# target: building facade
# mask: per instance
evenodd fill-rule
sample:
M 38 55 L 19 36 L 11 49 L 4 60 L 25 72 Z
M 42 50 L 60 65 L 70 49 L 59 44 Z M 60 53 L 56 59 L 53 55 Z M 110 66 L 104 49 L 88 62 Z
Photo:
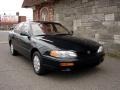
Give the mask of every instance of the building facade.
M 49 21 L 53 21 L 53 17 L 54 19 L 53 14 L 54 16 L 53 6 L 54 0 L 24 0 L 23 5 L 23 7 L 28 8 L 29 7 L 33 9 L 33 20 Z
M 28 7 L 33 8 L 33 14 L 34 20 L 39 20 L 54 21 L 59 22 L 63 24 L 69 28 L 69 29 L 74 31 L 74 35 L 78 37 L 83 36 L 81 37 L 90 38 L 100 42 L 106 46 L 107 48 L 107 50 L 113 50 L 113 48 L 120 51 L 120 0 L 24 0 L 23 5 L 23 7 Z

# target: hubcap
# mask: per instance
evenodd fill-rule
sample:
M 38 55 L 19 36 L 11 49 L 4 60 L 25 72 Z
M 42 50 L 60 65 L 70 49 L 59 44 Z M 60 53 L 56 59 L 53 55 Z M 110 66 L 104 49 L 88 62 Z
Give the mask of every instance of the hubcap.
M 40 69 L 40 61 L 38 56 L 36 54 L 33 59 L 34 68 L 37 73 Z
M 11 44 L 10 48 L 12 55 L 14 51 L 12 50 L 14 49 L 12 44 Z

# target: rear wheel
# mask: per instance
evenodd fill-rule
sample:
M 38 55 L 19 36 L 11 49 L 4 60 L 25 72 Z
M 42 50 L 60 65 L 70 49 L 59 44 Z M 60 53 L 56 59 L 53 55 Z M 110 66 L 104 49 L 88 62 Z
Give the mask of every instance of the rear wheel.
M 41 56 L 39 52 L 37 51 L 35 52 L 34 53 L 32 58 L 34 71 L 37 75 L 42 75 L 47 74 L 47 71 L 43 65 Z
M 13 56 L 17 55 L 17 52 L 14 48 L 13 44 L 11 42 L 10 47 L 10 52 Z

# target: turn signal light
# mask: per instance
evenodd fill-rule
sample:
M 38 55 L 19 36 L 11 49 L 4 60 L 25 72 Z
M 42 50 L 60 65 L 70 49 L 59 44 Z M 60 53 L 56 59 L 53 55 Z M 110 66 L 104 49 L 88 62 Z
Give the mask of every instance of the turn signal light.
M 64 66 L 62 67 L 67 66 L 74 66 L 74 63 L 60 63 L 60 66 Z

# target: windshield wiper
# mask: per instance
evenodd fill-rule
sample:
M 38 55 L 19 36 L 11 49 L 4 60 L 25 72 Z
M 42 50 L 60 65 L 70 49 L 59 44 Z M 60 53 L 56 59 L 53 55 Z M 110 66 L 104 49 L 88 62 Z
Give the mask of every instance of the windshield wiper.
M 69 35 L 71 34 L 60 33 L 58 34 L 54 34 L 57 35 Z
M 34 36 L 51 36 L 62 35 L 69 35 L 71 34 L 59 33 L 57 34 L 49 34 L 37 35 Z
M 41 35 L 36 35 L 34 36 L 38 36 L 53 36 L 48 34 L 48 35 L 47 34 L 43 35 L 45 34 Z

